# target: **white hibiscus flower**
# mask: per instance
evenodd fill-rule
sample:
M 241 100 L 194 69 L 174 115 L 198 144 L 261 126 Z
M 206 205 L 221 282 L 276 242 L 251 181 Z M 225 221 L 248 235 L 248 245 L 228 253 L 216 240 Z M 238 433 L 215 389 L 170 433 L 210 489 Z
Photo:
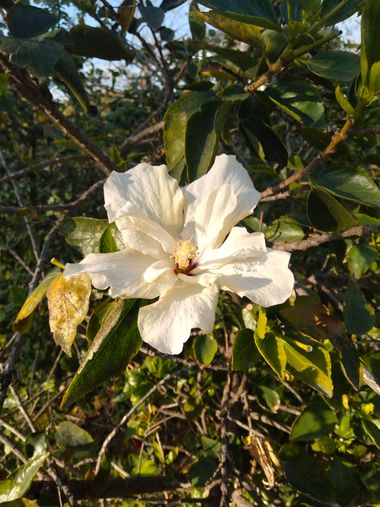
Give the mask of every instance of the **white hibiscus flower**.
M 228 290 L 266 307 L 282 303 L 291 295 L 294 279 L 288 267 L 289 253 L 267 249 L 263 233 L 249 233 L 244 227 L 234 227 L 238 222 L 252 213 L 260 198 L 260 193 L 255 189 L 247 172 L 234 156 L 219 155 L 209 173 L 181 189 L 176 180 L 170 176 L 165 165 L 153 166 L 143 163 L 124 173 L 113 172 L 104 185 L 105 206 L 109 222 L 114 222 L 120 231 L 125 248 L 115 253 L 89 254 L 78 264 L 67 264 L 64 276 L 87 272 L 91 278 L 94 287 L 101 290 L 108 289 L 110 297 L 159 299 L 139 310 L 138 326 L 142 339 L 161 352 L 172 354 L 180 353 L 193 328 L 199 328 L 207 334 L 213 327 L 219 290 Z

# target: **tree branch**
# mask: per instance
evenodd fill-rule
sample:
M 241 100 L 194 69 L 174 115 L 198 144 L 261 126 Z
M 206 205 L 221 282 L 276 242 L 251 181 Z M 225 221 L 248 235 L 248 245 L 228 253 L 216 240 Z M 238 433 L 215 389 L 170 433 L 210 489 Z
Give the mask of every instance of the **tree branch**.
M 9 72 L 15 86 L 20 95 L 34 106 L 40 110 L 68 137 L 78 146 L 80 150 L 93 160 L 98 167 L 102 170 L 104 174 L 109 175 L 112 171 L 117 169 L 108 157 L 96 146 L 56 108 L 54 104 L 43 95 L 38 85 L 33 82 L 22 69 L 18 68 L 10 62 L 8 56 L 0 52 L 0 60 L 3 65 Z
M 340 239 L 352 237 L 359 237 L 372 232 L 378 231 L 380 227 L 379 225 L 367 225 L 365 226 L 356 226 L 341 232 L 330 232 L 315 236 L 311 236 L 304 240 L 296 242 L 282 243 L 274 244 L 273 249 L 290 252 L 297 251 L 302 251 L 322 245 L 322 244 Z

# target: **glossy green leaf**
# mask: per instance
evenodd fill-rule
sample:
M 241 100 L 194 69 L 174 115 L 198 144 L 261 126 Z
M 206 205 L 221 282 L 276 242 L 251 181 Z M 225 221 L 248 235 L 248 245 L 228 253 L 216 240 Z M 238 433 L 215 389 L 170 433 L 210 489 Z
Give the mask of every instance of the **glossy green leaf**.
M 64 421 L 59 423 L 55 429 L 55 439 L 58 446 L 65 449 L 70 448 L 82 447 L 92 443 L 93 439 L 89 433 L 85 430 L 76 424 L 70 421 Z
M 349 115 L 353 115 L 355 110 L 354 108 L 349 101 L 347 97 L 342 91 L 339 85 L 335 88 L 335 93 L 336 99 L 338 103 L 345 112 Z
M 186 130 L 185 147 L 185 156 L 188 173 L 188 177 L 190 182 L 205 174 L 211 166 L 216 156 L 218 144 L 218 135 L 215 126 L 216 122 L 216 118 L 220 105 L 219 101 L 212 101 L 204 104 L 199 111 L 192 115 L 188 122 Z
M 380 420 L 372 421 L 368 419 L 362 419 L 362 426 L 365 432 L 368 436 L 373 444 L 379 449 L 380 449 Z
M 242 329 L 237 333 L 233 347 L 232 352 L 232 368 L 235 370 L 241 371 L 249 368 L 254 365 L 258 362 L 260 356 L 259 356 L 257 348 L 255 344 L 254 335 L 251 329 Z
M 185 157 L 188 173 L 189 181 L 193 181 L 205 174 L 212 165 L 216 157 L 220 137 L 226 121 L 227 116 L 232 106 L 232 102 L 226 102 L 215 101 L 208 102 L 201 106 L 200 110 L 191 116 L 187 124 L 185 142 Z
M 189 25 L 193 40 L 199 41 L 204 39 L 206 34 L 206 28 L 205 21 L 198 14 L 199 12 L 194 2 L 191 3 L 189 10 Z
M 94 57 L 110 61 L 123 59 L 129 61 L 133 60 L 133 53 L 125 47 L 117 37 L 111 30 L 107 30 L 102 27 L 95 27 L 82 24 L 70 28 L 69 36 L 69 41 L 64 48 L 71 53 L 87 57 Z
M 64 57 L 65 52 L 62 46 L 53 40 L 45 39 L 41 40 L 37 39 L 28 39 L 4 37 L 0 37 L 0 49 L 4 52 L 11 56 L 12 62 L 18 66 L 26 69 L 32 74 L 38 77 L 42 77 L 53 76 L 57 62 Z
M 112 253 L 118 251 L 117 243 L 114 237 L 113 232 L 114 228 L 112 224 L 107 226 L 107 227 L 101 235 L 100 237 L 99 244 L 99 252 L 102 253 Z
M 281 378 L 283 378 L 286 364 L 286 357 L 285 353 L 284 342 L 281 338 L 277 338 L 273 333 L 267 333 L 264 339 L 259 337 L 256 329 L 254 336 L 255 342 L 258 350 L 268 364 L 277 374 Z
M 304 233 L 302 228 L 299 223 L 290 217 L 284 216 L 278 219 L 274 220 L 265 230 L 265 236 L 266 240 L 272 243 L 277 243 L 299 241 L 304 238 Z
M 294 375 L 326 396 L 331 397 L 333 393 L 333 384 L 331 376 L 331 360 L 329 352 L 316 340 L 302 338 L 302 345 L 306 345 L 307 350 L 302 346 L 297 346 L 296 344 L 285 343 L 285 350 L 287 362 L 287 369 Z
M 323 102 L 319 91 L 317 87 L 307 80 L 300 80 L 288 78 L 286 79 L 279 79 L 274 81 L 266 88 L 265 92 L 274 103 L 297 121 L 307 125 L 320 126 L 324 126 L 325 122 L 325 111 Z
M 239 21 L 230 18 L 217 11 L 202 12 L 198 10 L 194 10 L 192 15 L 222 31 L 235 39 L 246 43 L 255 47 L 261 47 L 262 44 L 261 33 L 260 29 L 256 26 L 248 23 L 243 20 Z
M 355 218 L 350 211 L 339 202 L 327 191 L 321 188 L 314 188 L 310 191 L 307 203 L 307 211 L 309 220 L 312 226 L 323 231 L 340 231 L 348 229 L 357 223 Z
M 164 141 L 167 164 L 170 170 L 175 168 L 185 158 L 185 144 L 187 123 L 193 114 L 200 110 L 201 105 L 213 100 L 216 96 L 210 91 L 203 91 L 199 92 L 192 91 L 186 92 L 167 109 L 164 118 L 165 123 L 164 132 Z
M 62 406 L 68 406 L 92 390 L 97 386 L 122 370 L 139 349 L 142 341 L 137 328 L 137 315 L 138 307 L 134 300 L 115 300 L 112 304 L 112 308 L 107 314 L 88 351 L 86 356 L 68 388 L 62 402 Z
M 370 330 L 374 325 L 374 312 L 371 306 L 367 302 L 363 294 L 355 282 L 351 280 L 348 285 L 345 295 L 343 318 L 344 316 L 344 322 L 347 332 L 359 335 L 363 334 Z
M 348 18 L 357 12 L 360 6 L 360 0 L 349 0 L 343 3 L 342 0 L 323 0 L 322 4 L 321 17 L 326 18 L 325 25 L 330 26 L 338 23 Z
M 292 486 L 307 496 L 326 505 L 335 505 L 335 495 L 329 477 L 329 471 L 326 465 L 318 458 L 312 456 L 302 455 L 284 461 L 284 469 L 286 478 Z
M 271 0 L 257 0 L 254 2 L 243 2 L 236 0 L 202 0 L 198 2 L 212 9 L 217 10 L 238 21 L 249 23 L 266 28 L 275 29 L 279 29 L 278 21 Z
M 250 142 L 252 139 L 252 135 L 258 140 L 263 151 L 265 160 L 269 163 L 275 165 L 279 168 L 286 167 L 288 160 L 288 154 L 286 146 L 282 140 L 271 127 L 259 118 L 251 115 L 249 118 L 244 119 L 241 123 L 241 127 L 250 148 L 256 151 L 255 142 Z
M 62 232 L 68 244 L 76 248 L 85 256 L 91 253 L 100 253 L 100 240 L 104 232 L 109 225 L 107 220 L 103 219 L 96 219 L 84 217 L 77 217 L 66 220 L 62 228 Z
M 319 76 L 331 80 L 341 82 L 350 82 L 357 77 L 360 72 L 360 58 L 357 54 L 346 51 L 328 51 L 321 53 L 317 53 L 307 60 L 307 66 L 310 71 Z
M 377 253 L 375 249 L 369 246 L 362 244 L 354 245 L 349 249 L 347 259 L 349 269 L 356 279 L 360 279 L 369 269 L 372 263 L 376 261 L 377 257 Z
M 335 167 L 319 171 L 312 178 L 313 183 L 328 190 L 335 195 L 361 203 L 368 206 L 380 207 L 380 190 L 369 174 L 364 168 L 356 167 Z
M 312 400 L 294 422 L 291 430 L 290 439 L 299 442 L 306 442 L 314 440 L 331 432 L 331 431 L 337 422 L 335 411 L 328 407 L 324 401 L 318 397 Z
M 25 38 L 34 37 L 47 31 L 54 26 L 55 26 L 58 21 L 56 17 L 45 10 L 37 7 L 21 3 L 17 3 L 10 8 L 7 13 L 7 24 L 12 37 L 21 38 Z
M 200 336 L 196 336 L 193 341 L 193 349 L 196 360 L 202 365 L 207 366 L 212 362 L 218 349 L 218 342 L 213 337 L 206 335 L 202 335 Z

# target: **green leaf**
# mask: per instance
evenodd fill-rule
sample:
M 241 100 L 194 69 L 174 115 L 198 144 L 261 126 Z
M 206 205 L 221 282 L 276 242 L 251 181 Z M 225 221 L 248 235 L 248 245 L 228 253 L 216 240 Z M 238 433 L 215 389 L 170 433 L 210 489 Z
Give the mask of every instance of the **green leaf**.
M 227 116 L 233 104 L 229 101 L 224 102 L 216 101 L 208 102 L 202 105 L 199 111 L 192 115 L 187 124 L 185 143 L 185 156 L 189 181 L 193 181 L 206 173 L 213 163 L 216 155 L 220 137 L 226 121 Z
M 187 124 L 185 144 L 185 156 L 188 172 L 189 182 L 193 181 L 207 172 L 213 163 L 217 152 L 218 135 L 215 126 L 216 120 L 216 116 L 220 106 L 220 102 L 215 101 L 204 104 L 199 111 L 192 115 Z
M 165 11 L 169 11 L 178 7 L 186 2 L 188 0 L 162 0 L 162 1 L 159 7 Z
M 380 190 L 369 174 L 365 169 L 358 167 L 343 168 L 341 167 L 334 167 L 319 171 L 315 176 L 311 176 L 314 184 L 329 190 L 334 195 L 361 203 L 367 206 L 380 207 Z
M 44 436 L 37 438 L 32 458 L 25 464 L 12 473 L 6 480 L 0 482 L 0 503 L 16 500 L 22 498 L 29 488 L 34 478 L 37 474 L 47 458 L 48 454 L 46 451 L 46 442 Z
M 252 67 L 256 64 L 256 60 L 247 52 L 218 46 L 205 43 L 206 42 L 198 42 L 194 43 L 194 47 L 200 50 L 205 50 L 210 51 L 233 63 L 239 67 L 243 70 L 246 70 Z
M 71 246 L 76 248 L 85 256 L 91 253 L 100 253 L 100 241 L 104 232 L 108 227 L 108 221 L 104 219 L 96 219 L 84 217 L 76 217 L 66 220 L 62 228 L 62 232 L 67 243 Z
M 218 11 L 238 21 L 252 24 L 266 28 L 273 29 L 279 29 L 278 21 L 271 0 L 255 0 L 255 2 L 244 2 L 236 0 L 202 0 L 198 2 L 205 6 Z
M 260 29 L 256 26 L 243 21 L 237 21 L 228 17 L 217 11 L 202 12 L 198 10 L 194 10 L 192 13 L 192 19 L 196 18 L 211 25 L 237 40 L 244 42 L 254 47 L 261 48 L 262 41 Z
M 116 241 L 113 235 L 114 226 L 112 224 L 107 226 L 107 227 L 101 235 L 100 237 L 99 244 L 99 252 L 102 253 L 112 253 L 118 251 L 118 249 Z
M 71 53 L 87 57 L 94 57 L 110 61 L 124 59 L 130 62 L 133 58 L 133 53 L 125 47 L 122 44 L 114 33 L 101 27 L 94 27 L 81 24 L 71 28 L 69 32 L 69 42 L 65 45 L 65 49 Z
M 58 446 L 64 449 L 71 448 L 87 446 L 87 445 L 92 443 L 93 439 L 90 434 L 79 426 L 69 421 L 64 421 L 59 423 L 55 430 L 55 439 Z
M 309 220 L 312 226 L 323 231 L 340 231 L 348 229 L 357 223 L 351 212 L 340 203 L 327 191 L 319 187 L 314 187 L 309 194 L 307 204 L 307 211 Z
M 287 364 L 287 370 L 294 375 L 326 396 L 331 397 L 333 393 L 333 385 L 331 377 L 331 358 L 328 352 L 320 343 L 315 340 L 303 338 L 302 341 L 306 346 L 307 350 L 298 346 L 294 346 L 289 343 L 285 343 L 285 349 Z
M 280 316 L 288 322 L 299 332 L 307 336 L 320 340 L 324 340 L 329 338 L 329 336 L 338 336 L 343 334 L 339 320 L 329 315 L 326 309 L 317 297 L 312 294 L 307 296 L 298 296 L 293 306 L 282 308 L 279 311 Z
M 291 441 L 306 442 L 318 439 L 318 438 L 331 432 L 333 428 L 338 421 L 334 410 L 328 407 L 324 401 L 320 398 L 316 397 L 309 403 L 301 414 L 297 418 L 293 424 L 290 436 Z
M 16 330 L 21 322 L 34 312 L 34 311 L 45 295 L 47 290 L 52 282 L 59 276 L 60 276 L 61 272 L 58 268 L 50 272 L 30 294 L 25 301 L 16 317 L 15 324 Z
M 193 342 L 193 349 L 196 360 L 202 365 L 207 366 L 212 362 L 218 349 L 218 342 L 213 337 L 206 335 L 202 335 L 200 336 L 196 336 Z
M 277 243 L 299 241 L 304 238 L 304 233 L 302 228 L 299 223 L 290 217 L 284 216 L 278 219 L 274 220 L 265 230 L 265 236 L 266 240 L 272 243 Z
M 176 167 L 185 157 L 185 143 L 187 123 L 193 114 L 200 110 L 201 105 L 209 101 L 212 101 L 215 96 L 213 92 L 209 91 L 204 91 L 198 92 L 193 91 L 186 92 L 167 109 L 164 118 L 165 123 L 164 132 L 164 141 L 167 163 L 170 170 Z
M 96 112 L 96 108 L 90 104 L 89 99 L 81 78 L 74 61 L 70 54 L 64 52 L 63 56 L 58 61 L 55 66 L 55 69 L 53 77 L 61 82 L 66 86 L 68 90 L 81 106 L 85 112 L 89 112 L 91 113 Z
M 327 51 L 329 52 L 318 53 L 312 56 L 306 63 L 309 70 L 319 76 L 331 80 L 341 82 L 350 82 L 356 78 L 360 72 L 360 58 L 357 54 L 347 51 Z
M 194 2 L 191 3 L 189 10 L 189 25 L 193 40 L 197 41 L 204 40 L 206 33 L 206 29 L 205 22 L 198 14 L 199 12 Z
M 277 338 L 273 333 L 266 334 L 265 338 L 260 338 L 257 332 L 257 327 L 254 336 L 255 342 L 258 350 L 268 364 L 277 374 L 281 378 L 283 378 L 286 364 L 286 358 L 284 346 L 284 342 L 281 338 Z
M 377 253 L 375 249 L 369 246 L 362 244 L 357 245 L 353 245 L 349 250 L 347 259 L 349 271 L 353 274 L 356 279 L 360 279 L 369 269 L 372 263 L 376 261 L 377 257 Z
M 342 91 L 339 85 L 335 87 L 335 93 L 336 99 L 338 103 L 345 112 L 349 115 L 353 115 L 355 111 L 354 107 L 352 106 L 347 97 Z
M 149 0 L 146 1 L 147 5 L 145 6 L 141 3 L 139 3 L 138 7 L 140 11 L 141 15 L 143 19 L 150 27 L 154 31 L 158 30 L 161 26 L 164 20 L 165 12 L 162 8 L 153 6 Z
M 53 76 L 57 62 L 64 57 L 65 52 L 62 46 L 53 40 L 26 39 L 18 38 L 0 37 L 0 46 L 1 50 L 10 55 L 14 64 L 22 68 L 26 68 L 32 74 L 38 77 L 42 77 Z
M 80 367 L 74 377 L 63 398 L 62 407 L 68 406 L 114 375 L 119 373 L 139 350 L 142 341 L 137 328 L 137 303 L 133 300 L 116 300 L 111 303 L 112 307 L 105 317 Z
M 380 420 L 377 420 L 376 423 L 373 421 L 368 420 L 363 418 L 362 421 L 362 426 L 365 432 L 368 436 L 373 444 L 379 449 L 380 449 Z
M 233 347 L 232 354 L 232 367 L 234 370 L 241 371 L 249 368 L 257 363 L 259 359 L 258 349 L 255 345 L 254 335 L 251 329 L 242 329 L 237 333 Z
M 263 399 L 260 401 L 264 401 L 267 407 L 275 413 L 278 409 L 280 405 L 281 401 L 280 396 L 276 390 L 269 388 L 265 385 L 261 385 L 260 387 L 259 385 L 259 399 Z
M 345 295 L 343 318 L 344 316 L 344 322 L 347 332 L 359 335 L 365 334 L 368 331 L 373 327 L 375 322 L 373 309 L 367 302 L 363 294 L 355 282 L 351 280 L 348 285 Z
M 357 12 L 360 6 L 360 0 L 349 0 L 346 2 L 342 2 L 342 0 L 323 0 L 322 4 L 321 17 L 325 17 L 327 18 L 324 24 L 327 26 L 333 25 L 345 20 Z M 334 12 L 332 13 L 333 8 Z
M 317 458 L 305 455 L 301 455 L 284 461 L 284 467 L 286 478 L 293 487 L 315 500 L 330 505 L 335 505 L 335 496 L 329 478 L 328 468 Z
M 255 141 L 251 142 L 252 135 L 259 141 L 266 161 L 270 164 L 277 166 L 278 168 L 282 168 L 286 166 L 288 161 L 288 154 L 287 149 L 283 141 L 269 125 L 256 116 L 249 115 L 251 116 L 241 121 L 241 126 L 242 130 L 245 135 L 248 145 L 252 149 L 260 155 L 260 150 L 257 152 L 255 145 Z
M 348 506 L 356 504 L 355 500 L 356 500 L 359 493 L 360 485 L 360 477 L 355 465 L 340 457 L 335 457 L 331 469 L 330 479 L 339 505 Z
M 266 88 L 265 92 L 273 102 L 297 121 L 307 125 L 320 126 L 324 126 L 325 122 L 325 111 L 323 102 L 319 91 L 317 87 L 307 80 L 300 80 L 288 78 L 286 79 L 279 79 L 274 81 Z
M 58 19 L 47 11 L 37 7 L 21 3 L 17 3 L 10 8 L 7 13 L 7 24 L 12 37 L 21 38 L 25 38 L 34 37 L 47 31 L 55 25 L 58 21 Z
M 361 21 L 361 75 L 363 85 L 368 86 L 375 92 L 380 91 L 380 80 L 376 79 L 376 75 L 379 73 L 380 53 L 380 32 L 378 28 L 378 21 L 380 17 L 380 5 L 378 0 L 367 0 L 363 5 Z

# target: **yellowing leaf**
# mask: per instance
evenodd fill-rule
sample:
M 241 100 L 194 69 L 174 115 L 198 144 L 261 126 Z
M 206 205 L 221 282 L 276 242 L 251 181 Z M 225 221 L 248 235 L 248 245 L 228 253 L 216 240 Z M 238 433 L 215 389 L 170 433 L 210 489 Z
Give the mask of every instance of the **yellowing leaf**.
M 47 291 L 47 295 L 49 312 L 49 324 L 55 341 L 64 351 L 67 355 L 71 356 L 71 347 L 76 335 L 77 327 L 84 319 L 88 311 L 91 288 L 91 281 L 87 273 L 68 278 L 64 278 L 63 273 L 52 282 Z
M 255 335 L 259 338 L 264 339 L 266 334 L 267 328 L 267 319 L 265 311 L 265 309 L 260 307 Z
M 60 270 L 56 269 L 47 275 L 35 289 L 31 293 L 27 298 L 20 310 L 16 318 L 15 323 L 16 329 L 18 323 L 23 320 L 27 318 L 35 309 L 45 295 L 48 288 L 55 278 L 60 275 Z

